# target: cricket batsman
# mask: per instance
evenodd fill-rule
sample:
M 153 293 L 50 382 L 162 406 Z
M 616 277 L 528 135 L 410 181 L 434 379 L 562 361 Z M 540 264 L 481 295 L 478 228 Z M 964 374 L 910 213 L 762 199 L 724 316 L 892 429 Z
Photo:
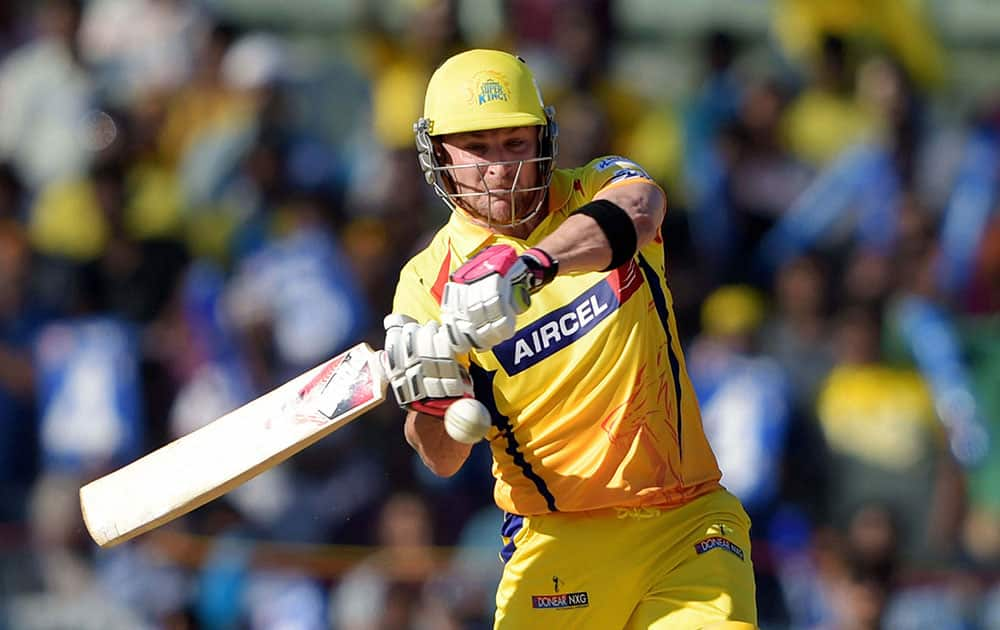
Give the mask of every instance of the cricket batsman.
M 392 390 L 407 412 L 404 435 L 426 465 L 439 476 L 453 475 L 467 459 L 472 445 L 450 438 L 442 420 L 449 405 L 463 397 L 476 397 L 490 412 L 484 435 L 492 447 L 495 502 L 506 513 L 502 526 L 504 572 L 496 598 L 496 629 L 751 628 L 757 624 L 748 517 L 737 499 L 720 485 L 720 472 L 702 427 L 698 405 L 687 373 L 666 280 L 661 225 L 666 207 L 665 194 L 640 166 L 621 156 L 600 157 L 579 168 L 555 169 L 558 131 L 552 108 L 546 107 L 529 68 L 521 58 L 495 50 L 470 50 L 450 58 L 435 71 L 427 86 L 424 113 L 415 126 L 418 159 L 428 182 L 452 211 L 449 221 L 401 271 L 392 314 L 386 318 L 386 355 Z

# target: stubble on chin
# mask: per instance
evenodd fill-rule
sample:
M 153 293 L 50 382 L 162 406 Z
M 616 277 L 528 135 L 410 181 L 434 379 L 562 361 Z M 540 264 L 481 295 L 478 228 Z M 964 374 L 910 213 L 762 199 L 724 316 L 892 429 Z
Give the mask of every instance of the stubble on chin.
M 525 194 L 516 194 L 516 203 L 513 215 L 509 195 L 504 195 L 499 199 L 494 198 L 480 199 L 481 203 L 477 204 L 475 208 L 471 210 L 477 217 L 484 221 L 490 221 L 496 224 L 509 224 L 528 215 L 533 211 L 537 202 L 537 194 L 529 193 Z

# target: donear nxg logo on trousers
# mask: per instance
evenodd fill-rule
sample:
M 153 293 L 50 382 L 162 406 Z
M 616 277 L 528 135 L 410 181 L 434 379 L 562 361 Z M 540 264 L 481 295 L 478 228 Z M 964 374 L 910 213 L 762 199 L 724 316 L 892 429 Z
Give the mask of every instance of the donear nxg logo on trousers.
M 721 536 L 710 536 L 700 541 L 694 545 L 696 553 L 700 555 L 714 549 L 723 549 L 735 555 L 741 560 L 745 559 L 744 551 L 737 545 L 731 541 Z
M 589 597 L 587 592 L 576 592 L 572 593 L 558 593 L 547 595 L 536 595 L 532 596 L 532 607 L 535 609 L 557 609 L 580 608 L 589 606 Z

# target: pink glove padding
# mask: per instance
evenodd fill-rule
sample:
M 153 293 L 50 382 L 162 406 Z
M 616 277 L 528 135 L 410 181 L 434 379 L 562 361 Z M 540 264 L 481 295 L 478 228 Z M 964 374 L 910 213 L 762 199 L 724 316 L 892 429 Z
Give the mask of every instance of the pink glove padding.
M 514 248 L 508 245 L 494 245 L 484 249 L 474 256 L 451 275 L 451 281 L 460 284 L 470 284 L 492 274 L 506 275 L 519 262 L 519 256 Z

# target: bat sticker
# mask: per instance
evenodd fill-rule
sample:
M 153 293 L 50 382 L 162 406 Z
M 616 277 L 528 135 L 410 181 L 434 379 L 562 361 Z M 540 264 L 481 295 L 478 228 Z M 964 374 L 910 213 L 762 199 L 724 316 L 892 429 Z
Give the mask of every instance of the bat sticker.
M 321 418 L 308 413 L 297 414 L 297 419 L 312 420 L 323 422 L 333 420 L 370 401 L 375 397 L 374 382 L 370 366 L 365 357 L 348 353 L 330 362 L 315 378 L 303 387 L 299 394 L 299 402 L 311 401 L 309 407 L 319 414 Z

